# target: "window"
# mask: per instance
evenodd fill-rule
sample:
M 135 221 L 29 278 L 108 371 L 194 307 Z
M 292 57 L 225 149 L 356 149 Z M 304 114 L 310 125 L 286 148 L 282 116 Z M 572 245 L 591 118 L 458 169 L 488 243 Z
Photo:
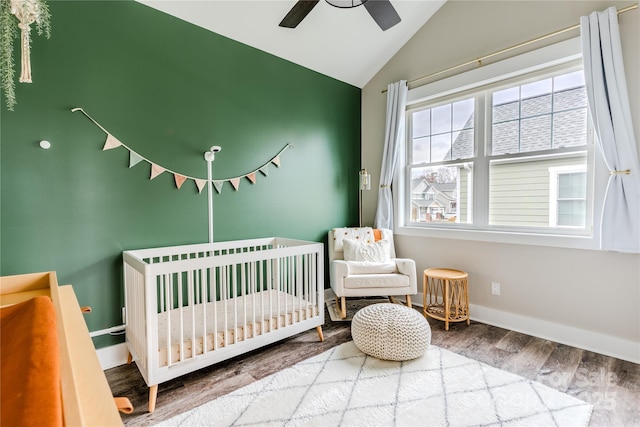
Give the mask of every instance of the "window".
M 403 225 L 412 227 L 528 233 L 550 235 L 587 235 L 591 233 L 593 197 L 593 145 L 590 139 L 585 83 L 581 65 L 578 61 L 539 70 L 462 91 L 458 94 L 454 91 L 432 96 L 428 101 L 411 105 L 407 111 L 407 140 L 404 169 L 405 176 L 404 193 L 412 196 L 402 198 Z
M 586 195 L 587 191 L 587 175 L 586 168 L 582 167 L 559 167 L 549 169 L 550 184 L 549 217 L 549 225 L 552 227 L 584 227 L 586 223 L 586 215 L 585 215 L 587 203 Z

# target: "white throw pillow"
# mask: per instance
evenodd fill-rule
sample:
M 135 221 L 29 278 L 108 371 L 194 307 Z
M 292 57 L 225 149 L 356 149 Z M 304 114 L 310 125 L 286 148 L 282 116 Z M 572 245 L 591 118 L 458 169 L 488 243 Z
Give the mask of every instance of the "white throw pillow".
M 386 263 L 390 261 L 390 251 L 389 242 L 385 240 L 381 240 L 373 243 L 368 243 L 352 239 L 343 239 L 344 251 L 344 261 L 363 261 L 379 263 Z

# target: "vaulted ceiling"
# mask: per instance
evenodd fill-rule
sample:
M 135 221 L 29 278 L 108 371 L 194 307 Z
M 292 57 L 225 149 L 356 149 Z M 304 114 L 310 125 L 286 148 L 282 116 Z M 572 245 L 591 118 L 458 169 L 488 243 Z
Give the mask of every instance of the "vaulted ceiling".
M 362 88 L 429 19 L 447 0 L 390 0 L 402 21 L 383 32 L 363 5 L 351 8 L 337 8 L 324 1 L 318 3 L 296 28 L 283 28 L 278 25 L 297 2 L 293 0 L 236 0 L 230 1 L 208 0 L 137 0 L 141 3 L 216 33 L 358 87 Z

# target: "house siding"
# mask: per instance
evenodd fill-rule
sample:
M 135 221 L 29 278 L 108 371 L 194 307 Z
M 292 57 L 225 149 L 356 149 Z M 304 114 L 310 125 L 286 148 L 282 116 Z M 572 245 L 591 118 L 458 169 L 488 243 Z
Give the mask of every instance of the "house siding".
M 550 183 L 549 168 L 569 165 L 584 164 L 587 156 L 576 157 L 536 161 L 529 161 L 525 163 L 494 163 L 490 168 L 490 200 L 489 221 L 491 225 L 506 226 L 545 227 L 549 226 L 549 213 Z

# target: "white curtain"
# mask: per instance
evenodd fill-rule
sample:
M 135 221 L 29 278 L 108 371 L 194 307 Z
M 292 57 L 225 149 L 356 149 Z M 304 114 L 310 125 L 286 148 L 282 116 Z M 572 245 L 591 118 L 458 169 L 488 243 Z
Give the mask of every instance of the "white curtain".
M 404 141 L 405 129 L 405 112 L 408 88 L 406 80 L 401 81 L 389 84 L 387 94 L 387 103 L 385 129 L 385 142 L 381 168 L 377 207 L 374 224 L 376 228 L 382 228 L 393 229 L 394 222 L 393 213 L 393 203 L 391 187 L 399 153 L 399 150 Z
M 623 62 L 616 8 L 612 7 L 602 12 L 594 12 L 580 19 L 583 59 L 588 101 L 592 119 L 595 127 L 597 144 L 610 173 L 602 211 L 600 230 L 601 238 L 600 249 L 640 253 L 640 171 L 636 141 L 633 130 L 627 87 L 624 72 Z

